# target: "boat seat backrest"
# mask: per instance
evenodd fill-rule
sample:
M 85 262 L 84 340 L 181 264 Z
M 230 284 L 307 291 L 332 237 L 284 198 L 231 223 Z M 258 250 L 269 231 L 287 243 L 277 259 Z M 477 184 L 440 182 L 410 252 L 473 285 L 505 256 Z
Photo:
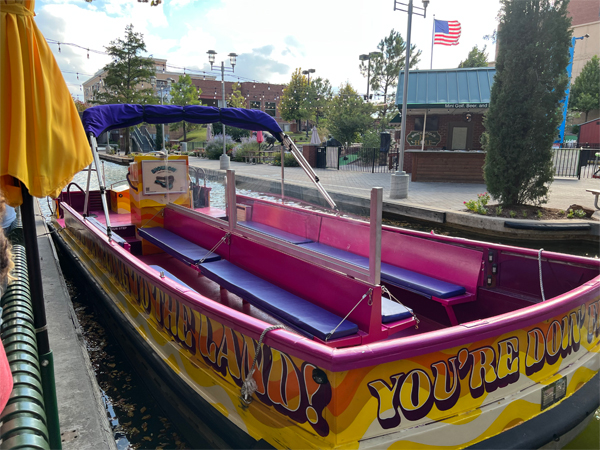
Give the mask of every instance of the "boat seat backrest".
M 252 217 L 246 219 L 273 227 L 292 234 L 314 241 L 318 240 L 318 236 L 321 218 L 320 216 L 303 212 L 293 209 L 287 207 L 283 208 L 277 205 L 263 203 L 257 201 L 252 204 Z
M 482 251 L 466 248 L 437 241 L 399 233 L 388 229 L 382 229 L 382 279 L 386 279 L 384 273 L 391 275 L 402 273 L 397 268 L 408 270 L 413 273 L 423 275 L 439 281 L 462 287 L 469 293 L 475 293 L 480 280 L 484 260 Z M 322 221 L 319 243 L 365 257 L 369 255 L 369 225 L 361 222 L 324 217 Z

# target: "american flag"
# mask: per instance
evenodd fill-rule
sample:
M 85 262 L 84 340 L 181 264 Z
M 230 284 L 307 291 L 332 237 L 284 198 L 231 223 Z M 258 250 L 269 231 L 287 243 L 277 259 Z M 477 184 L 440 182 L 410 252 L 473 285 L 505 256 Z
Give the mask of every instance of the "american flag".
M 450 21 L 434 20 L 434 44 L 437 44 L 449 46 L 458 45 L 461 34 L 461 26 L 460 22 L 456 21 Z

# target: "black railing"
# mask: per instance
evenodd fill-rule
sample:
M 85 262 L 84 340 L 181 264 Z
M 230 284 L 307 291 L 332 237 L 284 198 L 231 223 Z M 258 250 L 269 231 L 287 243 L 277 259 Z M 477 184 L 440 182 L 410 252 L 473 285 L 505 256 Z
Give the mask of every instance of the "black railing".
M 586 178 L 596 178 L 600 177 L 600 150 L 596 149 L 566 148 L 553 149 L 553 161 L 555 177 Z
M 338 154 L 339 170 L 355 171 L 376 173 L 385 173 L 391 171 L 395 162 L 388 151 L 383 151 L 379 148 L 348 147 L 350 148 L 340 148 Z

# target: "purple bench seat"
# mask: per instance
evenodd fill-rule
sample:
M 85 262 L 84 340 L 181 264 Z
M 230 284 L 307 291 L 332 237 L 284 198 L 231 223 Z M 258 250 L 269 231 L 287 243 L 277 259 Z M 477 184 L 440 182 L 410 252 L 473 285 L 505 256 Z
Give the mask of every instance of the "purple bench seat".
M 197 265 L 203 258 L 205 262 L 221 260 L 220 256 L 173 233 L 161 227 L 151 227 L 149 228 L 139 228 L 138 231 L 139 236 L 147 240 L 172 256 L 191 265 Z
M 340 338 L 357 333 L 359 327 L 348 320 L 342 321 L 341 317 L 270 283 L 225 260 L 199 264 L 201 273 L 229 291 L 239 296 L 246 301 L 279 319 L 293 328 L 297 329 L 323 340 Z M 329 334 L 342 322 L 335 332 L 330 337 Z
M 381 281 L 406 289 L 429 298 L 434 297 L 444 299 L 462 295 L 467 291 L 464 287 L 440 280 L 386 263 L 381 262 Z M 369 268 L 369 258 L 323 244 L 316 242 L 311 243 L 300 244 L 301 247 L 318 252 L 361 267 Z
M 294 244 L 301 244 L 314 242 L 312 240 L 307 238 L 284 231 L 277 228 L 266 225 L 258 222 L 250 221 L 239 221 L 237 224 L 251 229 L 271 236 L 285 241 Z

